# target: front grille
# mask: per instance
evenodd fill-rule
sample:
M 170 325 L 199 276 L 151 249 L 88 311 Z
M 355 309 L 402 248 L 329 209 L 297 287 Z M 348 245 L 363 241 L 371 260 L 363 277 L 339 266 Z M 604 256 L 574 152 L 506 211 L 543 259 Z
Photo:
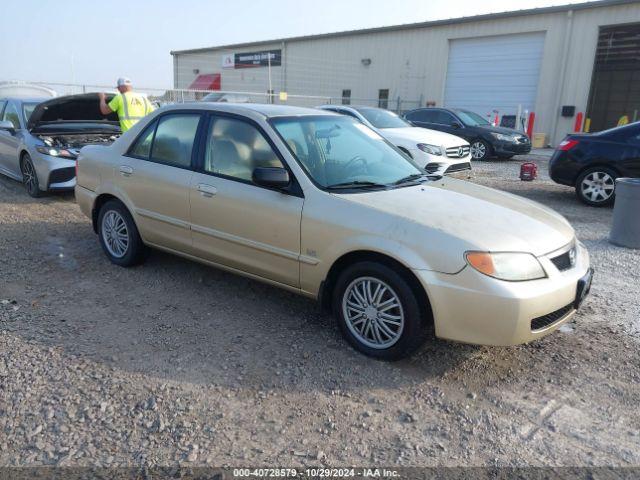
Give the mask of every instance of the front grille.
M 71 180 L 75 177 L 75 167 L 68 167 L 54 170 L 50 173 L 49 180 L 49 185 L 58 183 L 62 183 L 67 182 Z
M 533 331 L 540 330 L 560 320 L 573 310 L 573 303 L 568 305 L 546 315 L 531 320 L 531 330 Z
M 467 146 L 463 146 L 451 147 L 446 149 L 446 153 L 447 157 L 452 158 L 461 158 L 465 157 L 469 154 L 470 150 L 470 145 L 465 145 Z
M 563 272 L 573 267 L 573 263 L 571 260 L 571 249 L 567 252 L 562 253 L 564 254 L 558 256 L 551 259 L 551 262 L 555 265 L 557 269 Z
M 471 170 L 471 165 L 468 161 L 463 163 L 456 164 L 449 166 L 445 172 L 445 174 L 457 172 L 467 170 Z

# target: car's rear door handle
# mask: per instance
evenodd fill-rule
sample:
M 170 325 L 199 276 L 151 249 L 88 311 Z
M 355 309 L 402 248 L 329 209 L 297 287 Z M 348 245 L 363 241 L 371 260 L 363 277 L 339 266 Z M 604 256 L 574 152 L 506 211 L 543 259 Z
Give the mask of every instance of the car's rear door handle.
M 128 176 L 132 175 L 134 170 L 133 169 L 132 167 L 125 165 L 121 165 L 119 168 L 119 172 L 124 176 Z
M 197 189 L 201 194 L 201 195 L 206 197 L 210 197 L 214 196 L 217 192 L 217 190 L 214 186 L 206 184 L 199 184 L 197 185 Z

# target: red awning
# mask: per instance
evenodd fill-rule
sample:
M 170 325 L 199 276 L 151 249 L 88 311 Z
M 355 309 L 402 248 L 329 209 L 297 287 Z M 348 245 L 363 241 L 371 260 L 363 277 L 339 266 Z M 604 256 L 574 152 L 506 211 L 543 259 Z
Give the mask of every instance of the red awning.
M 221 74 L 217 73 L 211 74 L 199 74 L 189 87 L 190 90 L 221 90 Z

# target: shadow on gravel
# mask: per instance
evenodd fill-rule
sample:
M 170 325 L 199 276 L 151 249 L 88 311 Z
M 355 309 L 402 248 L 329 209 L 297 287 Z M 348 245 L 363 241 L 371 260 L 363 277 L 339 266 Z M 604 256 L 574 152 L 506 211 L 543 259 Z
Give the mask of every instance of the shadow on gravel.
M 128 270 L 111 264 L 104 256 L 89 223 L 50 224 L 33 222 L 2 226 L 5 242 L 0 248 L 0 255 L 9 259 L 4 266 L 5 275 L 0 282 L 0 299 L 15 300 L 19 308 L 6 314 L 1 328 L 48 346 L 59 346 L 72 353 L 125 370 L 172 380 L 241 388 L 277 388 L 307 390 L 355 390 L 363 388 L 394 388 L 415 380 L 440 376 L 475 354 L 475 348 L 432 340 L 412 359 L 394 363 L 376 361 L 354 352 L 341 337 L 332 317 L 320 310 L 316 302 L 276 288 L 154 250 L 144 265 Z M 29 248 L 17 248 L 26 238 L 30 239 Z

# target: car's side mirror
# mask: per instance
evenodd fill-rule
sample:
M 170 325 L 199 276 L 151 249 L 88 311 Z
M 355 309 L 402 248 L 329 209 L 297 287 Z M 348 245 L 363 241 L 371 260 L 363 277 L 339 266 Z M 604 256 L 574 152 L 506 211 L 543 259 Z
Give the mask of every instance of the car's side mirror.
M 282 189 L 288 187 L 291 183 L 288 171 L 284 168 L 276 167 L 258 167 L 253 170 L 252 177 L 254 183 L 261 186 L 272 188 Z
M 15 128 L 12 122 L 6 120 L 4 121 L 0 121 L 0 130 L 4 130 L 9 132 L 10 134 L 14 134 L 15 132 Z
M 451 127 L 455 129 L 458 129 L 462 128 L 462 124 L 456 121 L 455 121 L 451 123 Z

